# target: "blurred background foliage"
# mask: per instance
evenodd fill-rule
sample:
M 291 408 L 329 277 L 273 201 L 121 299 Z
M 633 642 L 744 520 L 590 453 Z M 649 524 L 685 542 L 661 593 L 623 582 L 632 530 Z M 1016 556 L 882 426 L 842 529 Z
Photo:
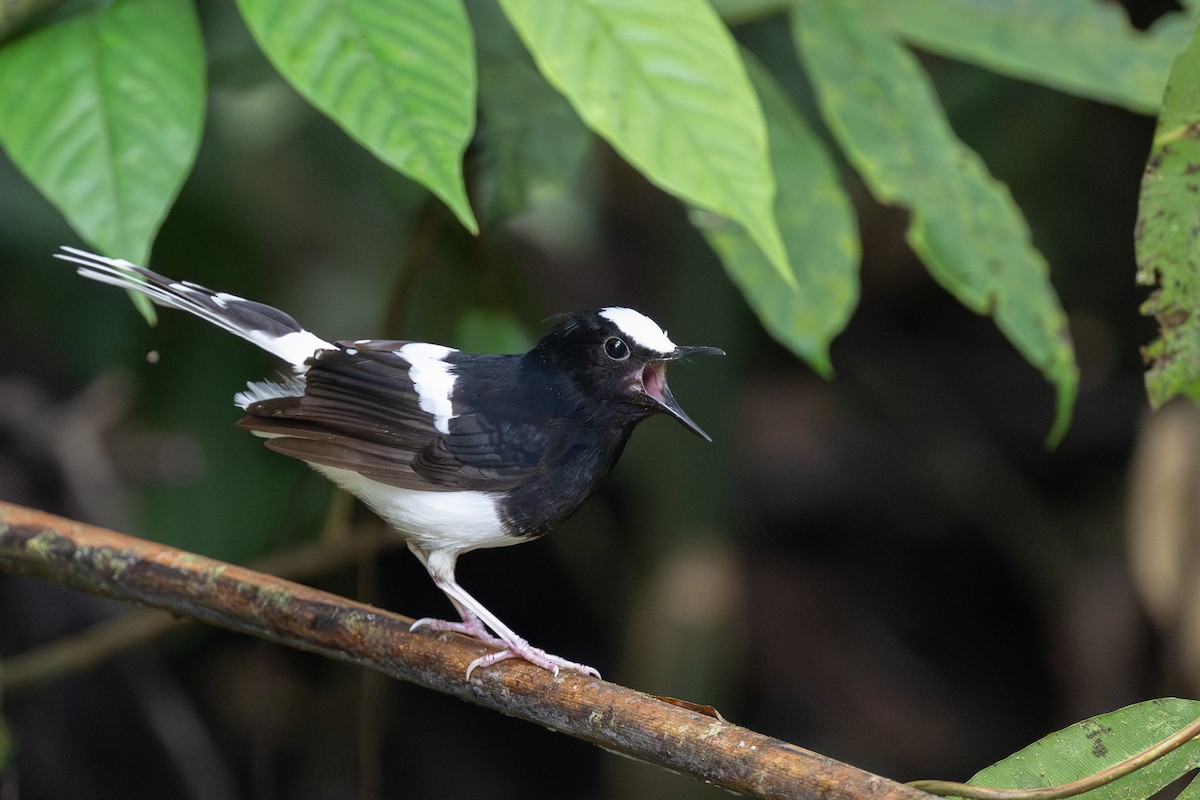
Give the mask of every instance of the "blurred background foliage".
M 551 154 L 569 181 L 524 183 L 510 173 L 523 118 L 488 104 L 489 84 L 540 81 L 531 64 L 511 65 L 492 36 L 478 36 L 481 125 L 466 153 L 464 178 L 481 234 L 469 235 L 449 208 L 369 153 L 277 76 L 232 3 L 197 4 L 207 66 L 207 107 L 196 161 L 155 238 L 152 265 L 168 274 L 280 306 L 322 336 L 419 338 L 479 350 L 524 350 L 556 311 L 623 303 L 647 311 L 681 343 L 722 345 L 729 358 L 672 368 L 673 391 L 716 442 L 709 447 L 663 419 L 642 425 L 605 489 L 557 532 L 532 545 L 465 556 L 459 578 L 522 634 L 625 685 L 717 706 L 728 719 L 898 779 L 967 776 L 1061 725 L 1150 696 L 1198 693 L 1200 665 L 1194 543 L 1200 426 L 1194 407 L 1172 404 L 1148 418 L 1139 349 L 1156 331 L 1137 311 L 1132 230 L 1154 124 L 1143 91 L 1109 80 L 1110 97 L 1071 79 L 1047 89 L 1019 69 L 956 52 L 954 28 L 887 23 L 912 44 L 953 132 L 1013 194 L 1069 320 L 1079 391 L 1071 430 L 1052 453 L 1044 445 L 1056 393 L 988 319 L 970 312 L 925 272 L 909 213 L 873 200 L 881 192 L 852 150 L 830 170 L 853 204 L 862 251 L 858 308 L 829 351 L 837 378 L 826 381 L 763 331 L 762 300 L 734 289 L 708 217 L 690 212 L 596 138 Z M 69 679 L 4 694 L 1 796 L 42 797 L 525 797 L 535 792 L 582 798 L 714 796 L 715 790 L 409 686 L 218 631 L 193 629 Z M 79 280 L 48 254 L 78 236 L 10 161 L 0 161 L 0 497 L 238 562 L 379 525 L 307 470 L 233 428 L 232 392 L 277 368 L 265 355 L 196 320 L 168 312 L 150 329 L 120 293 Z M 0 577 L 0 659 L 10 659 L 128 609 L 30 580 Z M 773 3 L 720 3 L 738 42 L 818 132 L 822 107 L 799 64 L 790 20 Z M 416 616 L 449 612 L 419 565 L 402 549 L 319 577 L 319 585 Z M 1179 24 L 1175 3 L 1128 2 L 1129 30 L 1116 3 L 1062 3 L 1094 12 L 1112 37 Z M 579 124 L 557 94 L 526 90 L 538 117 Z M 503 25 L 497 7 L 471 2 L 472 24 Z M 939 184 L 909 174 L 901 191 L 936 196 Z M 26 67 L 7 80 L 52 80 Z

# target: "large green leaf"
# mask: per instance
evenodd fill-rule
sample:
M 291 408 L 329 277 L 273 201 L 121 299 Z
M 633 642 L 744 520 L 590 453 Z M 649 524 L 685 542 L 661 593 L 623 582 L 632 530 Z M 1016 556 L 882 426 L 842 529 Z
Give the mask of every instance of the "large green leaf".
M 1143 313 L 1156 317 L 1161 335 L 1145 349 L 1145 355 L 1150 365 L 1145 377 L 1151 405 L 1157 406 L 1180 394 L 1200 402 L 1200 296 L 1200 267 L 1194 255 L 1200 251 L 1200 229 L 1196 224 L 1200 199 L 1200 34 L 1196 35 L 1174 64 L 1168 84 L 1164 103 L 1141 188 L 1135 240 L 1138 284 L 1158 287 L 1142 307 Z
M 871 19 L 872 6 L 863 0 L 808 0 L 793 11 L 794 31 L 824 118 L 874 195 L 883 202 L 898 204 L 912 211 L 907 239 L 935 279 L 970 309 L 993 317 L 998 327 L 1022 355 L 1057 387 L 1057 416 L 1048 441 L 1056 443 L 1067 430 L 1079 380 L 1065 314 L 1050 283 L 1046 261 L 1031 243 L 1028 227 L 1006 187 L 991 176 L 979 157 L 953 134 L 929 82 L 911 54 Z
M 470 27 L 460 0 L 238 0 L 241 12 L 257 41 L 280 73 L 306 98 L 384 162 L 427 187 L 453 210 L 464 226 L 474 232 L 478 229 L 463 183 L 462 156 L 473 132 L 475 107 L 475 64 Z
M 782 277 L 791 279 L 786 253 L 773 212 L 775 185 L 770 169 L 766 131 L 762 111 L 730 33 L 705 0 L 576 0 L 546 3 L 541 0 L 499 0 L 547 80 L 568 98 L 584 121 L 654 183 L 695 206 L 730 217 L 744 227 Z
M 187 0 L 115 0 L 61 20 L 0 47 L 0 142 L 16 165 L 61 212 L 76 231 L 96 249 L 140 263 L 146 262 L 152 240 L 193 163 L 202 130 L 205 91 L 203 42 L 195 12 Z
M 883 24 L 924 49 L 1076 94 L 1148 113 L 1157 113 L 1172 60 L 1184 42 L 1175 35 L 1156 35 L 1135 30 L 1118 4 L 1099 0 L 882 0 L 872 0 L 873 13 Z
M 978 786 L 1020 789 L 1056 786 L 1084 778 L 1138 753 L 1184 727 L 1200 716 L 1200 701 L 1166 698 L 1143 702 L 1085 720 L 1051 734 L 973 776 L 967 783 Z M 1160 759 L 1116 781 L 1077 796 L 1081 800 L 1142 800 L 1200 765 L 1200 741 L 1193 740 Z
M 563 96 L 547 83 L 494 0 L 474 0 L 467 5 L 478 42 L 481 122 L 479 140 L 480 160 L 484 162 L 480 191 L 480 216 L 493 223 L 562 193 L 592 136 Z
M 794 274 L 793 281 L 783 280 L 740 226 L 734 223 L 702 228 L 729 273 L 769 333 L 824 375 L 830 375 L 829 343 L 848 321 L 859 297 L 858 271 L 860 248 L 854 212 L 827 151 L 774 79 L 749 53 L 744 53 L 748 70 L 762 102 L 769 132 L 771 160 L 779 183 L 775 211 Z

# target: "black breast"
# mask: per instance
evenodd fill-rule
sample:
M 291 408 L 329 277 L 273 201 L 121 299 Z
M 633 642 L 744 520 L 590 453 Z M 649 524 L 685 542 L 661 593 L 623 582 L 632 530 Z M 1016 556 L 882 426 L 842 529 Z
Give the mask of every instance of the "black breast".
M 614 466 L 640 416 L 622 405 L 607 403 L 588 397 L 569 376 L 525 358 L 520 370 L 491 373 L 487 366 L 460 371 L 454 390 L 453 404 L 477 410 L 474 419 L 451 419 L 448 443 L 454 450 L 480 435 L 470 429 L 482 422 L 489 428 L 486 447 L 510 467 L 520 464 L 521 480 L 504 491 L 499 509 L 504 521 L 520 536 L 540 536 L 577 510 Z
M 586 435 L 575 434 L 562 437 L 559 444 L 547 452 L 533 475 L 509 492 L 500 504 L 500 510 L 507 524 L 523 536 L 541 536 L 576 511 L 608 474 L 620 456 L 631 430 L 598 431 L 590 427 Z

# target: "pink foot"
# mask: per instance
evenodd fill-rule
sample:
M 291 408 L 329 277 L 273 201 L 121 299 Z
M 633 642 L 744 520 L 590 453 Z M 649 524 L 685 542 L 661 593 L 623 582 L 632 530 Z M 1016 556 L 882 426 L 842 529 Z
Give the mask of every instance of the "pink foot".
M 474 617 L 458 622 L 427 617 L 416 620 L 410 626 L 410 631 L 415 631 L 421 628 L 428 628 L 435 631 L 447 631 L 461 634 L 478 640 L 492 646 L 503 648 L 507 647 L 507 643 L 490 632 L 479 619 Z
M 560 669 L 569 669 L 599 679 L 601 674 L 594 668 L 556 656 L 522 642 L 521 646 L 503 645 L 504 649 L 477 658 L 468 665 L 466 676 L 468 681 L 472 673 L 477 667 L 485 667 L 508 659 L 519 658 L 549 671 L 557 677 Z
M 469 664 L 465 674 L 468 681 L 475 668 L 488 666 L 509 659 L 520 658 L 549 671 L 557 677 L 559 669 L 568 669 L 600 679 L 600 673 L 594 668 L 553 655 L 530 645 L 522 639 L 512 642 L 506 641 L 492 634 L 478 618 L 471 617 L 459 622 L 430 618 L 418 619 L 409 626 L 412 631 L 422 628 L 459 633 L 500 649 L 476 659 Z

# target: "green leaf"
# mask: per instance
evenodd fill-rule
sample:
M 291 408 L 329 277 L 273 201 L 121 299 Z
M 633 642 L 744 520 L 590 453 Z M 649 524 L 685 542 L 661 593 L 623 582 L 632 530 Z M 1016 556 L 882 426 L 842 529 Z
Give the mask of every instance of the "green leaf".
M 826 122 L 873 194 L 881 201 L 907 207 L 911 212 L 907 240 L 937 281 L 974 312 L 990 315 L 1015 348 L 1057 388 L 1057 414 L 1048 442 L 1054 444 L 1066 433 L 1077 391 L 1078 375 L 1065 314 L 1049 280 L 1046 260 L 1031 244 L 1028 227 L 1006 187 L 990 175 L 979 157 L 954 136 L 928 80 L 912 56 L 871 19 L 872 7 L 859 0 L 808 0 L 793 11 L 794 32 Z
M 567 97 L 585 123 L 655 184 L 696 206 L 730 217 L 743 226 L 785 280 L 792 279 L 783 242 L 773 214 L 775 183 L 770 170 L 764 117 L 731 35 L 706 0 L 657 0 L 648 3 L 625 0 L 577 0 L 548 3 L 538 0 L 499 0 L 547 80 Z
M 381 160 L 421 184 L 442 199 L 472 233 L 479 230 L 463 183 L 462 156 L 474 130 L 475 94 L 475 63 L 470 28 L 461 0 L 237 0 L 244 19 L 269 59 L 296 90 Z
M 484 168 L 479 192 L 481 216 L 495 223 L 561 194 L 591 140 L 590 133 L 561 94 L 552 89 L 540 73 L 494 0 L 475 0 L 468 5 L 478 44 L 481 122 L 478 139 Z
M 971 785 L 1019 789 L 1055 786 L 1087 777 L 1145 749 L 1184 727 L 1200 716 L 1200 701 L 1166 698 L 1143 702 L 1085 720 L 1051 734 L 1007 758 L 981 771 L 968 781 Z M 1146 798 L 1200 764 L 1200 740 L 1192 740 L 1164 757 L 1116 781 L 1077 796 L 1082 800 L 1135 800 Z
M 205 94 L 203 42 L 195 12 L 187 0 L 116 0 L 64 19 L 0 47 L 0 142 L 14 163 L 61 212 L 76 231 L 96 250 L 145 264 L 154 237 L 195 158 L 201 136 Z
M 1174 58 L 1191 40 L 1194 29 L 1200 17 L 1200 4 L 1194 0 L 1181 0 L 1181 5 L 1185 7 L 1178 11 L 1164 13 L 1147 28 L 1147 34 L 1160 41 L 1165 47 L 1169 48 Z M 1166 85 L 1168 76 L 1164 75 L 1160 88 Z M 1154 110 L 1161 110 L 1162 91 L 1160 91 L 1159 106 Z
M 1140 32 L 1133 28 L 1120 5 L 1101 0 L 874 0 L 872 10 L 883 25 L 924 49 L 1067 92 L 1147 113 L 1158 112 L 1171 62 L 1185 41 L 1176 37 Z
M 859 297 L 858 269 L 860 253 L 857 226 L 851 204 L 838 180 L 838 172 L 825 148 L 769 73 L 748 53 L 742 53 L 763 106 L 769 133 L 771 160 L 780 186 L 774 206 L 795 279 L 784 281 L 740 227 L 733 223 L 701 229 L 768 332 L 825 376 L 830 375 L 829 343 L 848 321 Z
M 1141 308 L 1144 314 L 1156 317 L 1160 328 L 1159 337 L 1143 351 L 1149 367 L 1145 377 L 1150 403 L 1156 407 L 1179 394 L 1200 402 L 1200 280 L 1200 266 L 1193 255 L 1200 250 L 1200 231 L 1195 224 L 1197 203 L 1200 196 L 1200 32 L 1176 60 L 1166 90 L 1165 101 L 1142 182 L 1135 234 L 1138 285 L 1157 287 Z

